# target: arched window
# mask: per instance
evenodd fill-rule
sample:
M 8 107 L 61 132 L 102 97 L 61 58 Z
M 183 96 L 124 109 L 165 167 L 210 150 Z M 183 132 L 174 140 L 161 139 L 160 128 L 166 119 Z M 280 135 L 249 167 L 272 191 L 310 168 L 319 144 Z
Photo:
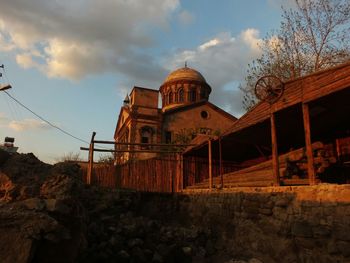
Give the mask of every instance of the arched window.
M 189 101 L 191 102 L 195 102 L 196 100 L 196 90 L 195 89 L 191 89 L 189 92 Z
M 169 104 L 173 103 L 173 93 L 171 92 L 169 92 L 168 96 L 169 100 L 168 98 Z
M 183 89 L 180 89 L 178 92 L 178 102 L 183 102 L 184 100 L 184 93 Z

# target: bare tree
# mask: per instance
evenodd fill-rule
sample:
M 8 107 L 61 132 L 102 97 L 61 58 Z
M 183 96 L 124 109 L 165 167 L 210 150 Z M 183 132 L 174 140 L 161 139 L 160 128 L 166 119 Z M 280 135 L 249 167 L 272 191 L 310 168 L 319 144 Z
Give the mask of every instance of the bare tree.
M 342 63 L 350 58 L 350 0 L 295 0 L 295 8 L 288 10 L 282 7 L 283 11 L 282 19 L 279 30 L 272 32 L 264 38 L 260 46 L 262 50 L 261 57 L 253 61 L 248 67 L 245 85 L 240 87 L 244 94 L 244 99 L 243 103 L 246 109 L 248 109 L 257 102 L 254 94 L 253 89 L 257 79 L 265 75 L 274 75 L 278 77 L 283 81 L 295 78 Z

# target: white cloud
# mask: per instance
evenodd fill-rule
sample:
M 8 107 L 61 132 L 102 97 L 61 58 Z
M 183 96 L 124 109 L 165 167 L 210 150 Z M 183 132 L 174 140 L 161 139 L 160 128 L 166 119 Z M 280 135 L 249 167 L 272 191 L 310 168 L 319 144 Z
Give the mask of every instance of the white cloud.
M 186 10 L 182 10 L 178 15 L 178 19 L 180 23 L 184 25 L 188 25 L 194 22 L 195 18 L 193 14 Z
M 0 12 L 0 41 L 2 50 L 12 51 L 16 48 L 17 56 L 17 62 L 24 67 L 37 67 L 51 77 L 59 77 L 73 79 L 78 79 L 90 74 L 94 74 L 102 72 L 118 72 L 137 78 L 147 64 L 149 71 L 157 72 L 162 71 L 161 67 L 154 62 L 153 58 L 139 51 L 154 44 L 150 32 L 154 27 L 167 28 L 169 18 L 180 5 L 179 0 L 150 0 L 146 1 L 138 0 L 106 0 L 102 1 L 84 0 L 75 1 L 67 0 L 56 1 L 34 0 L 29 2 L 25 0 L 2 1 Z M 135 60 L 141 58 L 141 62 Z M 149 68 L 150 64 L 154 68 Z M 127 66 L 127 70 L 122 68 Z
M 201 72 L 211 86 L 213 90 L 210 97 L 211 101 L 235 114 L 242 114 L 242 96 L 236 88 L 239 83 L 244 81 L 244 77 L 246 73 L 247 65 L 261 54 L 259 44 L 262 40 L 260 39 L 258 30 L 249 28 L 243 31 L 238 35 L 234 37 L 229 32 L 224 32 L 200 45 L 196 48 L 188 50 L 181 50 L 169 58 L 164 63 L 169 70 L 183 66 L 185 60 L 188 62 L 189 67 L 193 67 Z
M 8 125 L 8 127 L 16 131 L 35 130 L 46 130 L 52 128 L 47 123 L 34 119 L 23 119 L 25 120 L 17 121 L 11 121 Z

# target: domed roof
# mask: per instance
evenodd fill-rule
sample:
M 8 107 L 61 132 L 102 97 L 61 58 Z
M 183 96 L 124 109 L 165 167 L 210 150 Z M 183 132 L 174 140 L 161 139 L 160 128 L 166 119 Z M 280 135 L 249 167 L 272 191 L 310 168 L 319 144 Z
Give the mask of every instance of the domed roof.
M 202 74 L 195 70 L 186 66 L 182 68 L 180 68 L 170 73 L 165 80 L 164 83 L 172 81 L 181 80 L 192 80 L 206 83 L 206 81 Z

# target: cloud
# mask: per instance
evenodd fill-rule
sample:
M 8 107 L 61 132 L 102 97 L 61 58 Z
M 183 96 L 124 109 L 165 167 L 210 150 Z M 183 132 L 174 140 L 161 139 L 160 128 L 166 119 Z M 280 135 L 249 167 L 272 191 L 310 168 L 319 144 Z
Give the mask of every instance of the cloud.
M 182 10 L 178 15 L 178 19 L 180 23 L 184 25 L 188 25 L 193 23 L 195 18 L 193 14 L 192 15 L 189 11 L 185 10 Z
M 25 120 L 17 121 L 11 121 L 8 125 L 8 127 L 16 131 L 35 130 L 46 130 L 52 128 L 47 123 L 34 119 L 23 119 Z
M 79 79 L 91 74 L 97 74 L 103 72 L 117 72 L 137 78 L 146 65 L 153 65 L 154 69 L 149 67 L 147 72 L 152 71 L 152 75 L 160 69 L 152 57 L 144 55 L 144 49 L 150 47 L 155 43 L 151 33 L 154 28 L 166 28 L 169 20 L 174 11 L 179 8 L 179 0 L 150 0 L 146 1 L 138 0 L 106 0 L 102 1 L 84 0 L 75 1 L 67 0 L 56 1 L 34 0 L 29 2 L 25 0 L 12 0 L 1 3 L 0 16 L 0 41 L 2 50 L 17 51 L 17 61 L 23 68 L 34 67 L 42 71 L 50 77 L 55 77 L 73 79 Z M 189 19 L 189 14 L 185 14 L 183 19 Z M 125 72 L 124 65 L 129 69 Z M 141 58 L 141 63 L 135 60 Z
M 4 113 L 2 112 L 0 112 L 0 126 L 3 126 L 7 124 L 9 120 L 8 119 Z
M 189 67 L 193 67 L 201 72 L 213 89 L 210 99 L 213 102 L 223 107 L 233 113 L 238 115 L 242 113 L 242 95 L 237 88 L 238 84 L 244 81 L 244 77 L 247 69 L 247 65 L 261 54 L 259 44 L 262 40 L 259 36 L 259 30 L 250 28 L 243 31 L 238 36 L 233 36 L 227 32 L 222 33 L 193 49 L 180 50 L 168 58 L 164 63 L 169 70 L 183 66 L 185 60 L 188 62 Z

